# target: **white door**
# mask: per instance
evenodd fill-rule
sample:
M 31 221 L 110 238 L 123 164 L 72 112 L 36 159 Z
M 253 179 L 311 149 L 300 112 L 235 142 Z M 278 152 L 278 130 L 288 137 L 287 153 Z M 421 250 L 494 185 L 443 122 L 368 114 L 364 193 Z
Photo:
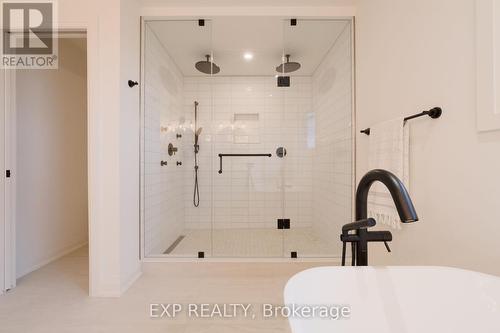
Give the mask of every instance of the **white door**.
M 3 294 L 6 288 L 5 285 L 5 177 L 2 175 L 0 175 L 0 294 Z M 5 163 L 5 72 L 3 69 L 1 73 L 0 86 L 0 102 L 2 106 L 2 112 L 0 116 L 0 166 L 1 164 L 0 170 L 4 169 Z

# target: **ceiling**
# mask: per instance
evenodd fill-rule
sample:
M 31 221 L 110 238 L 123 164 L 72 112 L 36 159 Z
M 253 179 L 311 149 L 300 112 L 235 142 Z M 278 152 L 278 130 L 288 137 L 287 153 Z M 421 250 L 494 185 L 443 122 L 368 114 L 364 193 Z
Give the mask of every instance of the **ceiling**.
M 197 21 L 190 20 L 178 21 L 151 21 L 147 23 L 185 76 L 201 76 L 206 75 L 197 71 L 193 65 L 198 61 L 205 60 L 204 55 L 209 54 L 213 50 L 213 60 L 221 69 L 219 76 L 251 76 L 276 75 L 275 69 L 282 61 L 283 54 L 291 54 L 290 61 L 298 61 L 303 66 L 293 75 L 312 75 L 340 34 L 347 26 L 347 20 L 298 20 L 297 26 L 291 26 L 289 20 L 273 17 L 222 17 L 206 21 L 204 27 L 199 27 Z M 253 59 L 249 60 L 244 59 L 245 52 L 253 54 Z

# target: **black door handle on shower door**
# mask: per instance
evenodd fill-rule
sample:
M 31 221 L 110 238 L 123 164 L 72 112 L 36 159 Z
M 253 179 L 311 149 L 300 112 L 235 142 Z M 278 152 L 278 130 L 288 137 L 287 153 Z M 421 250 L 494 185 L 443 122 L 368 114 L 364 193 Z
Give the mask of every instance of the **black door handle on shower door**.
M 220 168 L 218 172 L 220 174 L 222 174 L 222 158 L 225 157 L 272 157 L 272 154 L 218 154 L 220 161 Z

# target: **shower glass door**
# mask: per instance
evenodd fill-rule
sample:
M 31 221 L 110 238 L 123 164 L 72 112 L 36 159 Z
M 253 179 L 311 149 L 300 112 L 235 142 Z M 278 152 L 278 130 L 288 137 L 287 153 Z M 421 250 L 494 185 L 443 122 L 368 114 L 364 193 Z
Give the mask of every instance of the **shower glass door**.
M 282 140 L 283 98 L 283 90 L 277 87 L 276 78 L 276 69 L 281 59 L 283 38 L 281 20 L 276 18 L 262 17 L 227 17 L 214 20 L 213 35 L 214 59 L 222 64 L 220 73 L 213 78 L 213 126 L 214 168 L 219 171 L 222 157 L 222 170 L 213 174 L 213 256 L 218 257 L 279 258 L 283 257 L 283 230 L 277 228 L 278 220 L 283 217 L 282 162 L 276 155 L 276 149 Z M 266 35 L 265 42 L 261 37 Z
M 143 253 L 145 257 L 170 257 L 195 258 L 212 254 L 212 142 L 212 72 L 202 73 L 197 68 L 205 69 L 210 68 L 209 64 L 212 51 L 212 22 L 208 20 L 155 20 L 144 22 L 144 44 L 142 60 L 144 72 L 144 84 L 141 141 L 141 208 L 143 235 Z
M 284 19 L 277 17 L 233 17 L 226 16 L 202 20 L 154 20 L 145 22 L 143 40 L 143 106 L 141 140 L 141 208 L 144 257 L 231 258 L 274 258 L 335 257 L 340 255 L 339 234 L 342 225 L 351 222 L 353 183 L 352 41 L 351 20 L 318 20 Z
M 352 222 L 353 165 L 352 90 L 352 67 L 351 22 L 347 20 L 283 20 L 284 40 L 284 70 L 282 74 L 290 85 L 284 89 L 283 131 L 282 144 L 287 153 L 283 158 L 283 196 L 284 204 L 283 217 L 286 222 L 284 233 L 284 257 L 339 257 L 341 253 L 339 238 L 342 225 Z

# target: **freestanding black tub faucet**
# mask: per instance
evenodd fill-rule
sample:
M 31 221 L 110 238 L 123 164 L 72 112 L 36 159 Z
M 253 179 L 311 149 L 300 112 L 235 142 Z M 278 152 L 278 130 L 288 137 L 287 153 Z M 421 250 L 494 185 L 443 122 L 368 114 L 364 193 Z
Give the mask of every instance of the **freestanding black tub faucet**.
M 357 188 L 355 204 L 356 214 L 356 222 L 344 226 L 342 232 L 341 239 L 344 243 L 343 254 L 343 265 L 345 262 L 345 242 L 351 242 L 353 254 L 353 264 L 360 266 L 368 266 L 368 242 L 384 242 L 388 250 L 387 241 L 392 241 L 392 234 L 387 231 L 375 231 L 371 232 L 366 229 L 375 225 L 375 220 L 367 218 L 367 208 L 368 194 L 372 184 L 377 181 L 381 182 L 388 188 L 397 209 L 400 219 L 403 223 L 418 222 L 418 217 L 410 197 L 402 181 L 389 171 L 378 169 L 369 172 L 362 178 Z M 348 234 L 352 229 L 356 231 L 355 235 Z

